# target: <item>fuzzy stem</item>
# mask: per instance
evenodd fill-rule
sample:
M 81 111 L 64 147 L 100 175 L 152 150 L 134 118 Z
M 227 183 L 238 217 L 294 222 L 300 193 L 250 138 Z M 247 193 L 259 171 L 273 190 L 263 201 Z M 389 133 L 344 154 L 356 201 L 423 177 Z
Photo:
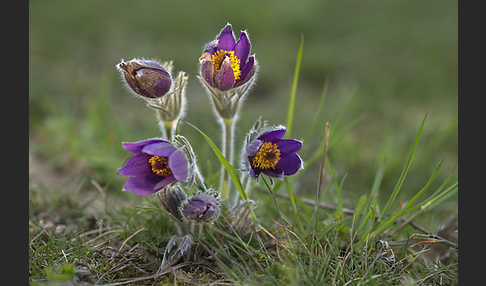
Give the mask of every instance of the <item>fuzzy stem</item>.
M 221 119 L 222 125 L 222 147 L 223 155 L 228 162 L 233 166 L 234 142 L 234 122 L 233 118 L 228 119 L 224 118 Z M 225 169 L 224 166 L 221 166 L 220 189 L 223 199 L 231 198 L 231 183 L 230 178 Z
M 182 235 L 183 233 L 179 222 L 178 221 L 174 221 L 174 226 L 175 224 L 176 231 L 178 235 Z
M 190 234 L 194 236 L 195 232 L 194 233 L 195 229 L 195 225 L 194 221 L 191 221 L 190 224 Z
M 169 141 L 173 139 L 175 132 L 175 128 L 177 125 L 178 118 L 172 121 L 165 121 L 163 120 L 161 115 L 161 111 L 157 110 L 156 111 L 156 116 L 162 135 L 163 138 Z
M 174 137 L 175 132 L 175 128 L 177 125 L 177 118 L 176 120 L 170 121 L 164 121 L 163 126 L 164 124 L 165 138 L 169 141 L 171 141 Z
M 201 238 L 202 233 L 204 225 L 201 223 L 200 223 L 198 227 L 197 240 L 199 241 Z

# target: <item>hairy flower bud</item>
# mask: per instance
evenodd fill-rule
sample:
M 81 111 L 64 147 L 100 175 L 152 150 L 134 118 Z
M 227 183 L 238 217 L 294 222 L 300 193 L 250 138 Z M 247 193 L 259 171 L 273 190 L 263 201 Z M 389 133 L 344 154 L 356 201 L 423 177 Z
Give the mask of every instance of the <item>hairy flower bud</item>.
M 172 216 L 177 220 L 182 221 L 183 219 L 181 211 L 181 207 L 186 201 L 187 196 L 180 186 L 176 185 L 169 185 L 157 193 L 159 200 L 163 208 Z
M 148 60 L 133 59 L 127 62 L 123 61 L 117 65 L 117 67 L 123 75 L 127 83 L 134 92 L 144 97 L 151 98 L 158 98 L 163 96 L 170 90 L 172 82 L 171 75 L 162 65 L 155 61 Z
M 186 218 L 191 220 L 202 221 L 207 222 L 216 219 L 220 212 L 217 200 L 215 197 L 207 193 L 200 193 L 190 198 L 188 202 L 183 209 L 183 213 Z

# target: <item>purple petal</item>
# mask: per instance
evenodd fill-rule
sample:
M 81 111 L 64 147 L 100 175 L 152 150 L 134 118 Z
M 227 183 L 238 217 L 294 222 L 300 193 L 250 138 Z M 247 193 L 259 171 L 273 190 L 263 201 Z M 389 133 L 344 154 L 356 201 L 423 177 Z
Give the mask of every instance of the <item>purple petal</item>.
M 167 185 L 177 180 L 175 178 L 172 174 L 171 176 L 163 178 L 160 182 L 157 183 L 154 187 L 155 192 L 161 189 Z
M 161 143 L 156 143 L 148 145 L 147 144 L 144 148 L 143 146 L 142 152 L 146 153 L 147 154 L 160 156 L 169 157 L 174 151 L 178 150 L 174 147 L 168 142 L 159 142 Z
M 133 192 L 137 195 L 146 195 L 154 193 L 159 189 L 155 189 L 155 186 L 160 182 L 162 177 L 158 176 L 154 174 L 148 174 L 150 175 L 134 177 L 130 177 L 124 185 L 124 189 L 129 190 Z
M 234 73 L 228 58 L 226 58 L 222 63 L 220 69 L 216 72 L 214 80 L 215 80 L 215 84 L 217 88 L 223 91 L 227 90 L 233 87 L 235 83 Z
M 294 174 L 302 167 L 302 161 L 298 154 L 293 153 L 281 158 L 275 167 L 275 171 L 278 173 L 281 172 L 286 176 Z
M 139 64 L 151 67 L 157 69 L 164 69 L 164 68 L 161 64 L 156 61 L 152 60 L 145 60 L 139 59 L 137 60 L 136 60 Z
M 240 37 L 234 48 L 235 54 L 238 59 L 240 59 L 240 66 L 244 66 L 248 57 L 251 47 L 251 45 L 246 33 L 244 31 L 240 33 Z
M 170 89 L 172 82 L 170 76 L 171 75 L 167 76 L 159 76 L 159 78 L 155 83 L 153 87 L 154 92 L 152 93 L 158 97 L 165 95 Z
M 168 160 L 169 167 L 173 175 L 177 181 L 179 181 L 183 182 L 187 180 L 188 172 L 188 162 L 183 152 L 179 150 L 177 150 L 171 154 Z
M 278 148 L 283 156 L 290 153 L 294 153 L 300 150 L 302 146 L 302 142 L 298 140 L 292 139 L 281 139 L 274 143 L 276 143 L 278 147 Z
M 279 169 L 265 169 L 261 171 L 268 176 L 272 177 L 279 178 L 283 176 L 284 176 L 284 171 Z
M 214 75 L 214 66 L 212 62 L 212 61 L 209 60 L 202 62 L 200 72 L 202 77 L 204 78 L 209 85 L 214 86 L 214 79 L 213 81 Z
M 253 76 L 255 74 L 256 68 L 254 56 L 250 56 L 252 57 L 249 57 L 248 62 L 241 68 L 241 72 L 240 77 L 237 82 L 237 86 L 238 86 L 242 85 L 250 80 Z
M 217 48 L 223 50 L 228 51 L 232 50 L 235 44 L 235 41 L 233 33 L 231 24 L 228 23 L 222 30 L 219 35 L 217 39 L 218 39 L 218 44 Z
M 151 156 L 143 153 L 139 153 L 129 158 L 123 167 L 118 170 L 118 173 L 125 176 L 141 176 L 146 175 L 151 173 L 151 167 L 149 163 L 148 164 L 148 160 Z
M 122 142 L 122 145 L 124 149 L 128 151 L 136 154 L 142 152 L 142 150 L 146 145 L 156 143 L 165 142 L 169 143 L 165 140 L 159 139 L 146 139 L 148 140 L 144 140 L 133 142 Z
M 247 156 L 250 157 L 254 157 L 257 153 L 263 143 L 261 140 L 255 139 L 257 140 L 253 140 L 247 147 Z
M 278 128 L 271 131 L 266 132 L 259 136 L 258 139 L 265 142 L 270 142 L 274 141 L 283 137 L 286 131 L 286 128 L 282 126 L 278 127 Z

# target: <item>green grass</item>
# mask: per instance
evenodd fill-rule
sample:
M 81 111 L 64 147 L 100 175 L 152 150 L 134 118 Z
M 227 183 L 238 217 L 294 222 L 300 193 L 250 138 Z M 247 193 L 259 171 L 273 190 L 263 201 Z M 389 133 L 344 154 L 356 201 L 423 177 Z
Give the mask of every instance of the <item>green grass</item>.
M 364 210 L 358 213 L 358 209 L 365 210 L 366 196 L 362 197 L 354 216 L 335 216 L 333 212 L 320 210 L 317 231 L 313 236 L 312 219 L 312 209 L 299 208 L 299 219 L 306 229 L 300 230 L 295 223 L 296 217 L 290 217 L 290 224 L 274 225 L 278 217 L 270 196 L 257 191 L 255 198 L 258 202 L 257 216 L 262 218 L 262 225 L 272 236 L 261 230 L 246 232 L 234 227 L 228 217 L 224 215 L 213 225 L 206 227 L 198 244 L 204 250 L 196 264 L 177 271 L 175 276 L 161 277 L 158 281 L 177 281 L 182 284 L 187 276 L 198 277 L 196 281 L 208 283 L 212 281 L 221 280 L 243 285 L 314 285 L 318 284 L 333 285 L 375 285 L 395 285 L 407 280 L 408 285 L 455 285 L 457 281 L 457 263 L 424 265 L 420 258 L 428 247 L 419 250 L 400 245 L 394 249 L 396 260 L 395 265 L 389 265 L 377 255 L 375 240 L 367 239 L 365 245 L 360 246 L 355 240 L 363 234 L 358 227 L 360 219 L 371 220 L 364 217 Z M 124 207 L 115 211 L 101 212 L 96 216 L 95 223 L 85 224 L 78 222 L 71 232 L 60 235 L 54 233 L 53 228 L 42 232 L 32 230 L 30 241 L 30 278 L 41 286 L 44 281 L 56 281 L 76 279 L 93 283 L 112 283 L 124 278 L 137 278 L 149 276 L 156 270 L 160 262 L 164 247 L 171 235 L 175 232 L 168 219 L 157 207 L 155 197 L 147 197 L 136 206 Z M 51 213 L 69 201 L 74 214 L 79 207 L 75 202 L 80 198 L 67 193 L 64 203 L 55 199 L 47 204 L 53 206 Z M 43 210 L 32 204 L 32 224 L 38 224 L 37 218 L 43 215 Z M 290 200 L 278 200 L 279 207 L 284 213 L 291 210 Z M 88 276 L 80 276 L 80 270 L 83 265 L 88 265 Z M 390 244 L 407 234 L 406 230 L 391 239 Z M 129 252 L 134 248 L 144 251 L 135 255 Z M 101 221 L 105 230 L 97 232 Z M 127 241 L 124 251 L 116 251 Z M 54 220 L 55 225 L 61 222 Z
M 142 57 L 175 60 L 175 71 L 182 69 L 189 74 L 187 115 L 184 120 L 197 126 L 205 136 L 186 124 L 180 124 L 179 132 L 191 142 L 207 186 L 218 186 L 220 163 L 216 150 L 220 142 L 220 131 L 208 99 L 196 78 L 198 57 L 204 43 L 212 39 L 228 20 L 236 30 L 248 29 L 254 52 L 261 66 L 256 85 L 245 101 L 237 125 L 235 150 L 240 150 L 245 134 L 260 115 L 271 124 L 288 124 L 288 134 L 305 142 L 300 154 L 305 161 L 304 170 L 282 181 L 269 181 L 270 195 L 264 182 L 253 184 L 248 198 L 256 203 L 255 214 L 262 228 L 236 228 L 225 211 L 215 224 L 205 228 L 198 242 L 199 260 L 157 278 L 137 282 L 158 285 L 209 283 L 217 281 L 247 285 L 457 285 L 457 259 L 432 262 L 428 258 L 439 246 L 431 244 L 410 247 L 421 239 L 410 236 L 421 231 L 406 223 L 411 221 L 434 233 L 457 206 L 457 59 L 456 4 L 451 1 L 396 1 L 392 3 L 360 3 L 340 1 L 268 2 L 248 1 L 252 9 L 244 10 L 227 1 L 217 1 L 211 4 L 185 1 L 165 3 L 150 1 L 134 4 L 112 1 L 98 2 L 30 1 L 30 71 L 29 118 L 30 150 L 44 172 L 32 174 L 29 193 L 29 275 L 32 285 L 52 285 L 68 279 L 93 283 L 113 283 L 125 278 L 145 277 L 154 274 L 161 261 L 166 244 L 176 231 L 174 225 L 159 209 L 154 197 L 136 197 L 130 192 L 120 192 L 125 179 L 116 172 L 129 156 L 119 143 L 158 136 L 160 132 L 152 114 L 139 99 L 129 95 L 114 67 L 121 58 Z M 318 208 L 314 227 L 314 207 L 305 203 L 314 199 L 322 160 L 325 121 L 331 125 L 325 178 L 320 200 L 332 208 Z M 388 241 L 393 246 L 396 262 L 392 267 L 376 254 L 378 240 Z M 237 176 L 239 166 L 226 166 Z M 457 251 L 445 247 L 454 259 Z M 244 186 L 236 186 L 241 195 Z

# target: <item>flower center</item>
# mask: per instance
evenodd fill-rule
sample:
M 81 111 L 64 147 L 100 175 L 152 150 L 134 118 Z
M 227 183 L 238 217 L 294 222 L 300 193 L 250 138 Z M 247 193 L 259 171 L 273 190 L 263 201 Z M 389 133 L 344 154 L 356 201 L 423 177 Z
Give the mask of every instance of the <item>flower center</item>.
M 254 167 L 262 169 L 270 169 L 270 168 L 274 169 L 277 163 L 279 162 L 280 158 L 280 151 L 278 148 L 277 144 L 276 144 L 269 142 L 264 142 L 255 156 L 252 161 L 253 167 Z
M 159 176 L 166 177 L 170 176 L 172 173 L 168 166 L 168 159 L 167 157 L 159 156 L 153 156 L 147 161 L 151 164 L 152 168 L 151 168 L 153 173 Z
M 214 67 L 214 72 L 216 72 L 220 69 L 221 65 L 226 58 L 228 58 L 230 62 L 231 67 L 233 71 L 235 80 L 239 80 L 241 72 L 240 69 L 240 60 L 234 55 L 234 51 L 217 50 L 212 56 L 212 59 Z

